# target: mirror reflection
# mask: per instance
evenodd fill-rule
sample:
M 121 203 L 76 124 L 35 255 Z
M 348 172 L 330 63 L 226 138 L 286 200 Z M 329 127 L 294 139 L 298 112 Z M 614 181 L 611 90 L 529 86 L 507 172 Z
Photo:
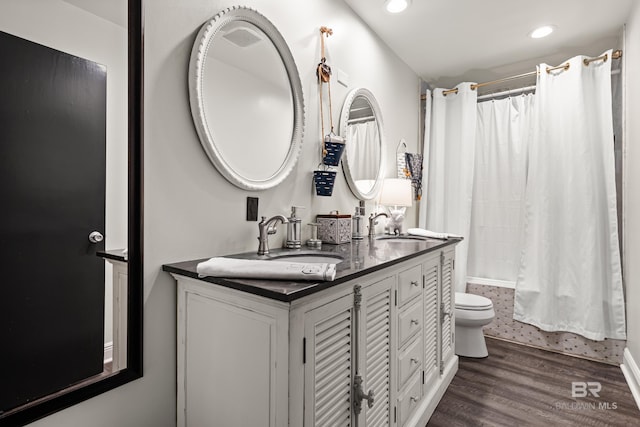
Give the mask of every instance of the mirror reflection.
M 364 200 L 374 198 L 379 190 L 383 173 L 383 147 L 382 120 L 379 108 L 373 95 L 367 89 L 356 89 L 348 95 L 345 101 L 341 118 L 341 133 L 347 140 L 345 157 L 343 161 L 343 169 L 351 190 L 356 197 Z
M 128 315 L 129 309 L 128 266 L 128 106 L 128 0 L 101 2 L 90 0 L 0 2 L 0 50 L 8 60 L 0 62 L 0 169 L 0 189 L 6 202 L 0 214 L 0 234 L 3 240 L 0 262 L 8 284 L 0 301 L 0 324 L 4 325 L 3 341 L 5 348 L 0 357 L 0 424 L 19 413 L 22 420 L 55 410 L 57 406 L 50 402 L 39 412 L 38 405 L 117 375 L 128 367 Z M 82 400 L 81 394 L 60 405 Z M 113 384 L 131 380 L 114 378 Z
M 208 120 L 209 129 L 221 156 L 228 165 L 239 174 L 251 180 L 259 180 L 275 175 L 285 162 L 289 149 L 293 127 L 293 100 L 285 68 L 275 47 L 258 27 L 248 22 L 233 22 L 224 26 L 212 39 L 203 67 L 203 90 L 204 112 Z
M 280 34 L 266 18 L 251 9 L 239 7 L 231 10 L 225 10 L 204 25 L 197 37 L 190 66 L 190 92 L 192 112 L 200 140 L 211 161 L 230 182 L 244 189 L 265 189 L 276 185 L 286 177 L 296 162 L 301 142 L 302 114 L 302 91 L 293 58 Z

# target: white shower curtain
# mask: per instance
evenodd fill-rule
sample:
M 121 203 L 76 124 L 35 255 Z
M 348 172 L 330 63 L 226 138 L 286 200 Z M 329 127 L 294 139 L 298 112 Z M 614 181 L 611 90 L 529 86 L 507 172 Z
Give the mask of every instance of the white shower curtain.
M 357 181 L 364 180 L 374 180 L 377 175 L 377 167 L 380 162 L 380 144 L 377 143 L 378 139 L 378 126 L 375 120 L 369 120 L 371 121 L 349 124 L 347 127 L 347 140 L 346 149 L 351 171 L 356 176 L 352 177 Z
M 524 211 L 524 199 L 527 169 L 527 151 L 530 143 L 533 118 L 534 94 L 529 94 L 478 103 L 474 181 L 468 263 L 467 262 L 469 280 L 487 283 L 508 282 L 508 286 L 515 286 L 520 262 L 521 243 Z
M 575 57 L 569 60 L 569 69 L 547 72 L 547 64 L 540 64 L 536 95 L 536 124 L 530 149 L 526 196 L 525 230 L 520 270 L 516 286 L 514 319 L 535 325 L 546 331 L 565 331 L 577 333 L 593 340 L 608 338 L 626 339 L 625 319 L 617 225 L 610 73 L 611 55 L 609 50 L 608 61 L 596 61 L 587 66 L 582 63 L 584 57 Z
M 456 268 L 455 283 L 456 291 L 462 292 L 466 291 L 466 269 L 471 210 L 475 144 L 477 91 L 471 89 L 471 83 L 462 83 L 457 86 L 458 92 L 444 95 L 442 89 L 434 89 L 430 116 L 425 117 L 425 141 L 423 150 L 428 177 L 426 188 L 426 209 L 421 210 L 420 225 L 432 231 L 445 232 L 461 235 L 465 238 L 456 248 Z

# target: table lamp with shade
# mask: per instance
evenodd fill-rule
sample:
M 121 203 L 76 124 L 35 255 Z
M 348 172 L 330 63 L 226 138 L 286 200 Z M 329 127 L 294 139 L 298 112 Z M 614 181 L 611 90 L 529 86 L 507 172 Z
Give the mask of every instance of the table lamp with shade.
M 379 200 L 379 204 L 386 206 L 389 210 L 390 216 L 389 221 L 387 226 L 389 234 L 402 234 L 403 230 L 403 222 L 405 215 L 406 207 L 412 206 L 413 197 L 412 192 L 411 180 L 407 179 L 389 178 L 391 179 L 384 179 Z

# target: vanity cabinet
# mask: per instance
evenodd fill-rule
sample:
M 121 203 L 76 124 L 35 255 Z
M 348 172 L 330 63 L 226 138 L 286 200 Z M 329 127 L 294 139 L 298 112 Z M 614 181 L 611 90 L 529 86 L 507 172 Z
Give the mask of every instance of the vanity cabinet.
M 224 425 L 229 426 L 424 426 L 457 370 L 457 358 L 453 351 L 453 291 L 454 245 L 448 245 L 431 252 L 420 254 L 290 301 L 280 301 L 171 272 L 178 282 L 178 426 Z
M 305 377 L 300 378 L 293 374 L 294 387 L 304 386 L 304 424 L 290 423 L 290 425 L 321 426 L 353 425 L 353 418 L 360 418 L 359 425 L 391 425 L 390 416 L 393 388 L 391 383 L 394 355 L 392 341 L 394 320 L 393 291 L 395 287 L 395 277 L 390 276 L 379 280 L 373 279 L 373 283 L 356 284 L 347 288 L 348 294 L 321 306 L 307 310 L 306 306 L 301 307 L 304 326 L 302 367 Z M 303 406 L 297 405 L 291 408 L 295 420 L 299 419 Z M 292 372 L 300 368 L 300 363 L 292 363 Z M 374 403 L 370 408 L 367 397 Z

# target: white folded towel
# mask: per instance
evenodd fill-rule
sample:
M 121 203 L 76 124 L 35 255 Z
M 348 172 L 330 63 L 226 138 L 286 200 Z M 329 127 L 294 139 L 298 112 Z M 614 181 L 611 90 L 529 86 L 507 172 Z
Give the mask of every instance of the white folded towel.
M 462 236 L 448 233 L 443 233 L 435 232 L 428 230 L 420 228 L 409 228 L 407 231 L 408 234 L 430 238 L 441 239 L 446 240 L 450 238 L 462 238 Z
M 197 265 L 197 272 L 200 277 L 209 276 L 231 278 L 283 279 L 288 280 L 313 280 L 334 281 L 336 273 L 336 264 L 322 263 L 308 263 L 281 261 L 240 259 L 220 257 L 214 257 Z

